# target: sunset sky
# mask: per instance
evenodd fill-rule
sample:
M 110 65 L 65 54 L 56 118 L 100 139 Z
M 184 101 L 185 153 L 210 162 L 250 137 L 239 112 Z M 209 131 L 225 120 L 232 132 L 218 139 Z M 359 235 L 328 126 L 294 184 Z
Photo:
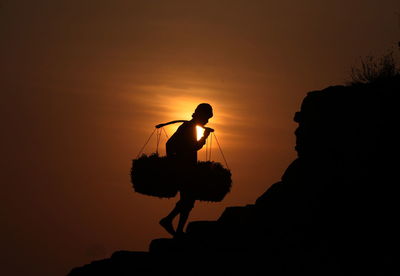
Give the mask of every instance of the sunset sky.
M 0 13 L 1 177 L 1 245 L 2 275 L 65 275 L 74 267 L 110 256 L 116 250 L 144 251 L 152 239 L 169 236 L 157 223 L 175 204 L 177 199 L 160 199 L 142 195 L 133 191 L 129 176 L 131 164 L 156 124 L 182 119 L 189 119 L 198 103 L 207 102 L 214 107 L 214 116 L 207 125 L 214 128 L 233 175 L 233 189 L 221 203 L 197 202 L 189 220 L 216 220 L 227 206 L 252 204 L 271 185 L 279 180 L 284 171 L 296 155 L 293 117 L 307 92 L 349 81 L 351 67 L 358 63 L 360 57 L 381 54 L 388 50 L 398 51 L 396 45 L 400 38 L 400 0 L 306 0 L 300 1 L 204 0 L 200 1 L 56 0 L 0 0 Z M 212 160 L 223 162 L 217 147 L 213 141 Z M 145 153 L 154 152 L 156 145 L 154 138 L 146 148 Z M 179 124 L 165 127 L 170 136 Z M 199 154 L 200 159 L 206 158 L 203 149 Z M 165 138 L 160 148 L 165 152 Z

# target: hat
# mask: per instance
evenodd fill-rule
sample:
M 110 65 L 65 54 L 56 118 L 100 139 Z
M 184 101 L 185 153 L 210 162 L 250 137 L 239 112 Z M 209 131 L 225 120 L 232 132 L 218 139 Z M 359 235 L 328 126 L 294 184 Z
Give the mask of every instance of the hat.
M 194 113 L 198 115 L 208 116 L 206 117 L 210 118 L 213 117 L 213 111 L 211 105 L 207 103 L 200 103 L 196 108 Z

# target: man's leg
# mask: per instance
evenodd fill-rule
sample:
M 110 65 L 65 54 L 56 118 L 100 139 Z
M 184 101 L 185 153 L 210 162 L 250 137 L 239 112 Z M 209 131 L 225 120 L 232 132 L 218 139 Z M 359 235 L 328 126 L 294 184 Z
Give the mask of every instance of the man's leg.
M 175 231 L 172 224 L 173 220 L 181 211 L 181 200 L 179 200 L 176 204 L 172 211 L 165 217 L 160 220 L 159 223 L 166 231 L 172 235 L 175 235 Z
M 183 231 L 186 223 L 188 219 L 190 213 L 194 206 L 195 200 L 196 199 L 190 198 L 185 198 L 182 200 L 181 198 L 181 208 L 179 220 L 178 225 L 176 230 L 176 234 L 179 235 L 183 234 Z

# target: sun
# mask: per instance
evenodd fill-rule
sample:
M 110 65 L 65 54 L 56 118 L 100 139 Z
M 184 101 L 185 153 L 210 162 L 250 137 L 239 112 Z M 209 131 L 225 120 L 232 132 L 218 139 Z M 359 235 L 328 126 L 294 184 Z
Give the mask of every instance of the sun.
M 197 140 L 199 141 L 203 136 L 205 130 L 204 128 L 200 126 L 196 126 Z

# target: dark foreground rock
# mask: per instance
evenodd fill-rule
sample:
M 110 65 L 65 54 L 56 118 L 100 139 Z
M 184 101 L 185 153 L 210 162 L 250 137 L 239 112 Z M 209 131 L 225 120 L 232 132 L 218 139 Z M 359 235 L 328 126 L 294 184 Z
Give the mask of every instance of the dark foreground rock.
M 251 205 L 227 208 L 217 221 L 198 221 L 188 224 L 186 236 L 181 239 L 157 239 L 152 241 L 147 252 L 117 252 L 109 259 L 98 261 L 72 270 L 70 275 L 290 275 L 302 274 L 313 275 L 400 275 L 398 253 L 400 247 L 398 219 L 399 213 L 399 168 L 400 138 L 397 129 L 400 123 L 400 80 L 396 78 L 387 82 L 347 87 L 337 86 L 308 93 L 294 119 L 299 125 L 295 133 L 298 158 L 290 164 L 279 182 L 274 184 Z

